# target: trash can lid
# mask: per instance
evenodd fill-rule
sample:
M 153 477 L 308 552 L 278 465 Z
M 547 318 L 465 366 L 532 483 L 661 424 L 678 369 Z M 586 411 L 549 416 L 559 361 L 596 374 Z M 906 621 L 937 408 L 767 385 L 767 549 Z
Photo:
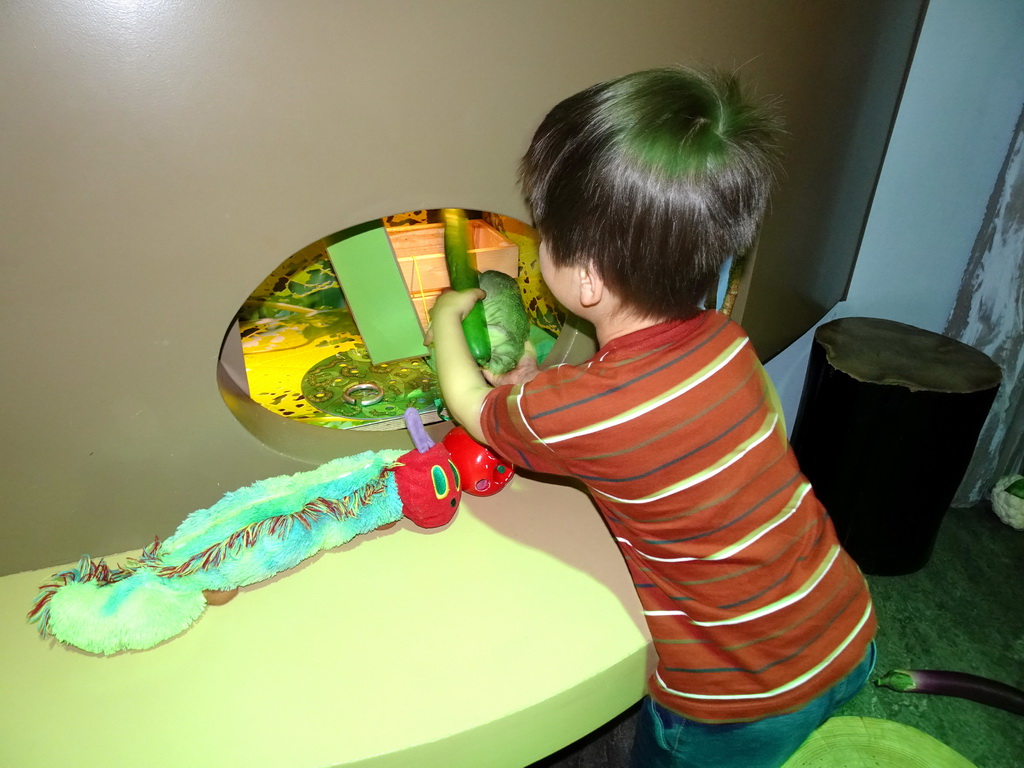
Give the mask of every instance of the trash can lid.
M 875 318 L 853 317 L 834 320 L 822 325 L 815 331 L 814 338 L 824 349 L 830 365 L 860 381 L 880 384 L 904 386 L 910 389 L 952 393 L 968 393 L 991 389 L 999 385 L 1002 375 L 999 367 L 988 355 L 962 342 L 943 335 L 898 322 Z

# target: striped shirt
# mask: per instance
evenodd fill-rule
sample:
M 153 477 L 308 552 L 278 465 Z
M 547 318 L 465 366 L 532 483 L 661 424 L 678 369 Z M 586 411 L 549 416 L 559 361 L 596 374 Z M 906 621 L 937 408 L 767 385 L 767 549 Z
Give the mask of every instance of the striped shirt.
M 846 676 L 863 659 L 877 624 L 863 575 L 839 544 L 830 520 L 798 466 L 778 417 L 768 400 L 759 362 L 740 326 L 710 310 L 686 321 L 664 323 L 612 340 L 584 365 L 551 368 L 524 385 L 498 387 L 487 396 L 482 413 L 484 435 L 493 449 L 521 468 L 579 478 L 588 486 L 627 563 L 660 659 L 649 686 L 658 703 L 693 720 L 736 723 L 800 708 Z

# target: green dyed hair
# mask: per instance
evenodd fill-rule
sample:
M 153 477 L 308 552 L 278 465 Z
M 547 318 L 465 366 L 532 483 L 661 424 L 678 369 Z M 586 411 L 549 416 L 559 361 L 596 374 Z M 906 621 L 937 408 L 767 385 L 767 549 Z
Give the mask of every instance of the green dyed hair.
M 660 319 L 683 318 L 693 314 L 728 257 L 749 248 L 764 212 L 777 165 L 780 122 L 772 110 L 746 97 L 735 75 L 674 67 L 641 71 L 593 86 L 559 103 L 542 121 L 520 166 L 520 182 L 535 223 L 555 264 L 562 266 L 591 263 L 620 300 L 638 315 Z

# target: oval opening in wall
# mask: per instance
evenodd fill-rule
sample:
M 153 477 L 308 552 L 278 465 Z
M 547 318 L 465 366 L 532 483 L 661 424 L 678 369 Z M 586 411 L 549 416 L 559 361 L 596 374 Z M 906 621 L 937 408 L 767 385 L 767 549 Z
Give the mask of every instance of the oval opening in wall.
M 416 408 L 425 424 L 443 428 L 446 414 L 423 335 L 433 301 L 449 284 L 445 255 L 443 210 L 433 209 L 389 215 L 324 237 L 288 257 L 260 283 L 243 303 L 226 335 L 220 358 L 221 388 L 226 401 L 240 421 L 270 447 L 290 455 L 317 461 L 347 451 L 404 445 L 408 438 L 392 432 L 406 429 L 402 416 L 408 407 Z M 471 266 L 480 272 L 494 270 L 514 277 L 531 325 L 531 340 L 542 358 L 554 347 L 563 319 L 539 274 L 536 232 L 521 221 L 493 213 L 467 210 L 465 222 Z

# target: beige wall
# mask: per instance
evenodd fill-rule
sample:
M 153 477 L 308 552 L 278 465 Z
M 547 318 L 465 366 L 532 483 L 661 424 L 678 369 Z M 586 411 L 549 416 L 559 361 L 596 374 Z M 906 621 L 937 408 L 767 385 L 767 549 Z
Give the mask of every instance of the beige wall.
M 597 80 L 658 64 L 705 61 L 743 69 L 762 91 L 779 94 L 790 121 L 792 168 L 777 206 L 791 218 L 771 221 L 775 253 L 786 253 L 786 234 L 809 224 L 791 219 L 811 175 L 834 171 L 837 137 L 847 136 L 877 51 L 857 38 L 875 39 L 882 2 L 739 1 L 510 2 L 229 2 L 225 0 L 67 0 L 61 3 L 8 2 L 0 13 L 0 224 L 3 273 L 2 394 L 2 515 L 0 574 L 136 547 L 170 534 L 186 514 L 255 479 L 306 466 L 267 449 L 235 420 L 217 388 L 217 359 L 223 336 L 243 299 L 283 258 L 324 235 L 380 215 L 424 207 L 464 206 L 526 217 L 514 184 L 516 162 L 538 120 L 557 100 Z M 317 448 L 293 453 L 308 458 L 372 446 L 329 431 L 306 428 Z

